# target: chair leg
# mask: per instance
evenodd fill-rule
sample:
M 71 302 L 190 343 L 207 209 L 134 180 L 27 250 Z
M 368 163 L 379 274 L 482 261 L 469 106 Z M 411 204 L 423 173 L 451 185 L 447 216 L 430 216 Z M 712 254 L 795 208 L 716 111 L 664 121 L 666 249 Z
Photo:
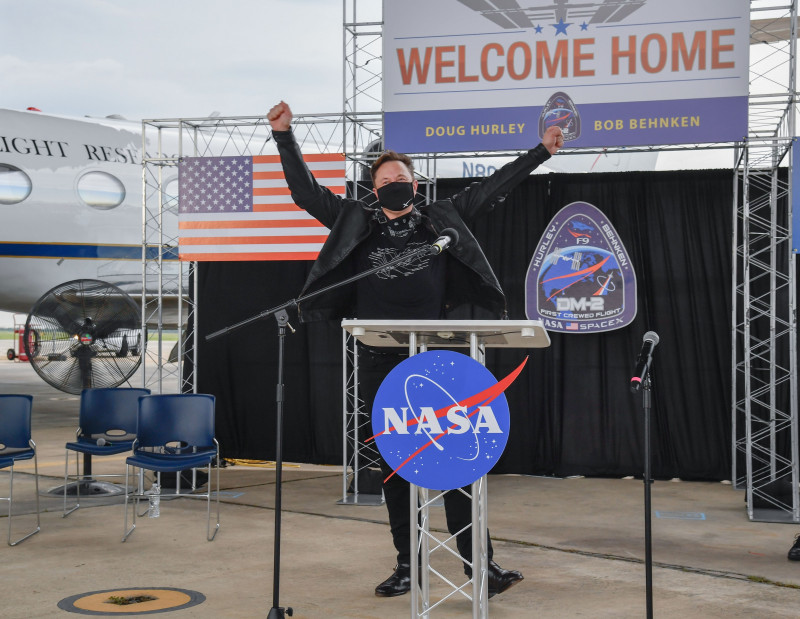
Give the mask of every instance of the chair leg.
M 36 509 L 36 528 L 19 539 L 12 541 L 11 530 L 12 521 L 13 489 L 14 464 L 12 463 L 10 470 L 9 493 L 8 501 L 9 505 L 8 514 L 8 538 L 7 542 L 9 546 L 15 546 L 41 531 L 40 520 L 40 508 L 39 495 L 38 472 L 38 457 L 34 451 L 35 477 Z M 35 447 L 31 441 L 32 446 Z
M 80 484 L 81 480 L 80 475 L 80 465 L 78 452 L 75 452 L 76 460 L 76 502 L 72 507 L 68 509 L 67 504 L 67 496 L 69 480 L 68 470 L 69 464 L 69 450 L 66 450 L 65 457 L 65 465 L 64 494 L 64 502 L 62 518 L 65 518 L 75 511 L 80 508 Z
M 212 467 L 210 461 L 207 467 L 208 481 L 208 487 L 206 495 L 207 501 L 207 540 L 212 542 L 215 538 L 220 526 L 220 509 L 219 490 L 220 486 L 219 465 L 219 460 L 217 457 L 217 463 L 215 467 L 216 473 L 216 524 L 212 527 L 211 519 L 211 496 L 213 483 L 212 476 Z M 128 523 L 128 505 L 129 495 L 128 491 L 129 469 L 129 465 L 126 464 L 126 491 L 124 507 L 125 511 L 124 518 L 124 534 L 121 542 L 125 542 L 135 529 L 138 510 L 139 499 L 144 497 L 142 475 L 143 470 L 140 469 L 139 491 L 133 495 L 133 513 L 132 522 L 129 528 Z M 180 474 L 176 473 L 176 489 L 175 496 L 180 496 Z M 160 473 L 156 473 L 158 482 L 160 486 Z M 202 493 L 196 497 L 202 499 Z M 142 516 L 146 513 L 142 512 Z
M 37 514 L 37 527 L 36 532 L 39 532 L 41 528 L 40 521 L 40 501 L 39 486 L 38 463 L 38 454 L 36 451 L 36 447 L 32 440 L 30 442 L 34 450 L 35 479 L 36 504 Z
M 211 509 L 212 473 L 210 461 L 208 465 L 208 490 L 207 525 L 207 540 L 212 542 L 215 538 L 220 526 L 220 508 L 219 495 L 220 491 L 219 478 L 219 454 L 217 454 L 216 465 L 216 494 L 215 498 L 216 506 L 216 524 L 212 534 L 210 517 Z
M 138 494 L 143 497 L 144 495 L 144 469 L 139 469 L 138 476 Z M 143 511 L 138 513 L 138 517 L 143 517 L 148 514 L 149 508 L 149 500 Z M 137 498 L 136 507 L 138 510 L 139 501 Z
M 135 495 L 135 501 L 133 507 L 133 516 L 131 528 L 128 528 L 128 509 L 129 487 L 129 474 L 130 466 L 126 463 L 125 486 L 124 517 L 124 534 L 121 541 L 124 543 L 136 527 L 136 516 L 138 509 L 138 502 L 139 491 Z

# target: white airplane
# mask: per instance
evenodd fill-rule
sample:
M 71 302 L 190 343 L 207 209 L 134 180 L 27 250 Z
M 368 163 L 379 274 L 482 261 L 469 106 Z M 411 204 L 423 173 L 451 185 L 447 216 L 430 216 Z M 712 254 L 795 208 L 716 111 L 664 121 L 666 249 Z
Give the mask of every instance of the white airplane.
M 74 279 L 99 279 L 116 285 L 132 295 L 141 294 L 142 190 L 142 123 L 112 118 L 73 118 L 43 114 L 36 111 L 16 111 L 2 109 L 0 113 L 0 211 L 3 223 L 0 239 L 0 310 L 26 314 L 43 293 L 60 284 Z M 177 170 L 165 179 L 165 189 L 177 184 Z

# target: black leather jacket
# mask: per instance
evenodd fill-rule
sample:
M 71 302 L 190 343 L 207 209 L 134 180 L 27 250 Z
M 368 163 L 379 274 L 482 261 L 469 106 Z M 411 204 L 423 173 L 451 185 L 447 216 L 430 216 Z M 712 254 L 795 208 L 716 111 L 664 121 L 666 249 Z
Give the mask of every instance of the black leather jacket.
M 474 183 L 450 198 L 437 200 L 419 208 L 425 224 L 437 234 L 445 228 L 454 228 L 458 233 L 459 243 L 448 250 L 450 254 L 447 267 L 446 313 L 465 303 L 472 303 L 489 310 L 496 317 L 506 316 L 505 296 L 489 263 L 467 224 L 493 208 L 498 198 L 512 189 L 552 155 L 540 144 L 484 179 Z M 331 230 L 330 234 L 313 265 L 304 285 L 300 296 L 355 275 L 353 251 L 372 231 L 376 224 L 375 208 L 360 200 L 343 198 L 318 185 L 302 158 L 301 152 L 292 132 L 273 131 L 285 176 L 294 202 Z M 355 295 L 352 287 L 345 287 L 300 303 L 298 310 L 302 322 L 355 316 Z

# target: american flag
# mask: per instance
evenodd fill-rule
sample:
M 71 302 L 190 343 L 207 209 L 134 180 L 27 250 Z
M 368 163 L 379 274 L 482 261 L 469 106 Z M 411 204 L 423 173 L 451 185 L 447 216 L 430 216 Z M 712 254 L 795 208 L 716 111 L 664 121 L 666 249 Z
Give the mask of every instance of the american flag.
M 579 330 L 579 323 L 571 322 L 570 323 L 566 323 L 566 330 L 572 331 L 576 331 Z
M 188 261 L 315 260 L 330 231 L 293 203 L 282 169 L 278 155 L 259 156 L 185 157 L 179 164 L 179 259 Z M 345 194 L 345 177 L 344 158 L 339 154 L 318 154 L 303 157 L 318 182 L 340 196 Z

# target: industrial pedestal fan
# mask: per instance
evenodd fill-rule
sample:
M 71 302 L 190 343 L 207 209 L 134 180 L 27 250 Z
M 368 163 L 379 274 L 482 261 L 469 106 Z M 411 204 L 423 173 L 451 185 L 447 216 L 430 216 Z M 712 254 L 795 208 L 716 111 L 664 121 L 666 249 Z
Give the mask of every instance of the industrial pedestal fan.
M 25 350 L 36 372 L 53 387 L 72 394 L 80 394 L 83 388 L 116 387 L 128 380 L 140 365 L 146 339 L 138 306 L 129 295 L 115 285 L 98 280 L 79 279 L 64 283 L 48 291 L 35 303 L 26 320 L 24 338 Z

